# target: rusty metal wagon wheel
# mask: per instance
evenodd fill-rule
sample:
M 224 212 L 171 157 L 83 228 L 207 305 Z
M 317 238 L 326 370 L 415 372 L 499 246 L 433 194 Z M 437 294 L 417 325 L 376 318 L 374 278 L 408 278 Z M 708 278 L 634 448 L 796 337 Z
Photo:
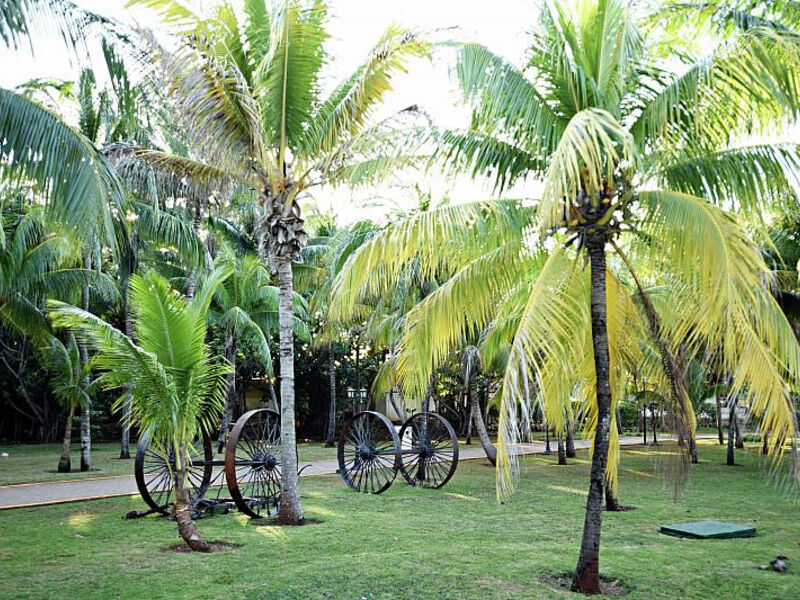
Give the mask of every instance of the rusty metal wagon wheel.
M 227 441 L 225 456 L 225 473 L 228 488 L 232 498 L 240 512 L 254 518 L 269 516 L 277 514 L 281 491 L 281 468 L 280 417 L 278 413 L 267 409 L 256 409 L 243 414 L 236 422 Z
M 454 430 L 448 421 L 437 413 L 423 412 L 412 415 L 403 425 L 399 434 L 403 458 L 400 470 L 403 476 L 410 485 L 432 488 L 440 488 L 446 484 L 454 474 L 457 467 L 459 451 L 458 440 Z
M 358 413 L 345 423 L 341 432 L 338 447 L 338 455 L 339 473 L 348 486 L 359 492 L 378 494 L 389 488 L 395 479 L 401 462 L 399 454 L 400 442 L 396 431 L 391 421 L 382 414 L 370 411 Z
M 139 441 L 135 461 L 135 480 L 140 494 L 147 505 L 154 511 L 167 514 L 173 502 L 172 495 L 174 483 L 175 453 L 173 449 L 166 451 L 151 445 L 149 433 L 145 433 Z M 191 464 L 188 470 L 188 488 L 192 505 L 203 497 L 211 481 L 213 454 L 210 438 L 204 434 L 194 442 L 191 454 Z

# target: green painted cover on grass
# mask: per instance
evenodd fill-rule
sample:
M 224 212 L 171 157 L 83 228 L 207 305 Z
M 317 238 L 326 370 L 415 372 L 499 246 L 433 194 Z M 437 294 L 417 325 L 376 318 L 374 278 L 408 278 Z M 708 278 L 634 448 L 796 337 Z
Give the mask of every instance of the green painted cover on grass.
M 707 539 L 712 538 L 717 539 L 740 538 L 753 537 L 756 533 L 756 528 L 751 526 L 728 523 L 711 520 L 705 520 L 693 522 L 663 526 L 660 529 L 661 533 L 679 537 L 697 539 Z

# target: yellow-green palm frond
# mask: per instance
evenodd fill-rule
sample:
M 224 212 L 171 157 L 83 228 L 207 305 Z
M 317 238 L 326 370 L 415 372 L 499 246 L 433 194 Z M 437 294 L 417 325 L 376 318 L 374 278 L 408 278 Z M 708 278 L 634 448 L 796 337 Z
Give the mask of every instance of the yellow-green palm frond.
M 513 490 L 513 481 L 518 470 L 515 450 L 520 434 L 518 415 L 521 406 L 524 419 L 529 417 L 531 405 L 541 390 L 540 376 L 568 378 L 571 372 L 575 350 L 574 341 L 579 338 L 588 320 L 589 278 L 566 251 L 556 247 L 547 257 L 532 287 L 513 339 L 503 380 L 498 433 L 496 479 L 498 499 L 505 499 Z M 565 414 L 567 397 L 544 397 L 545 410 L 556 419 Z M 545 357 L 552 359 L 545 364 Z M 560 409 L 554 404 L 561 403 Z
M 332 288 L 331 318 L 335 320 L 347 320 L 355 305 L 365 297 L 380 297 L 393 293 L 410 263 L 415 263 L 415 275 L 419 281 L 435 280 L 437 274 L 448 273 L 459 266 L 466 253 L 473 256 L 481 253 L 484 248 L 496 248 L 499 240 L 519 238 L 525 222 L 530 218 L 530 212 L 514 201 L 493 201 L 447 206 L 414 214 L 387 227 L 358 248 L 335 279 Z
M 503 136 L 528 154 L 530 169 L 543 175 L 545 168 L 544 157 L 554 151 L 567 124 L 567 118 L 557 112 L 538 91 L 535 82 L 531 80 L 520 70 L 482 45 L 476 44 L 465 44 L 459 48 L 456 72 L 463 94 L 473 107 L 471 132 L 489 133 L 503 131 Z
M 702 197 L 727 208 L 760 214 L 766 206 L 773 210 L 782 204 L 794 207 L 797 201 L 800 188 L 800 147 L 796 144 L 765 144 L 733 147 L 711 152 L 687 151 L 663 164 L 658 175 L 667 188 Z
M 534 260 L 524 258 L 522 245 L 518 239 L 469 261 L 434 291 L 419 302 L 407 314 L 402 336 L 398 344 L 396 361 L 397 379 L 402 383 L 405 394 L 413 398 L 423 396 L 433 371 L 446 360 L 451 353 L 461 348 L 487 326 L 493 317 L 497 306 L 521 278 L 532 277 L 535 270 Z
M 576 114 L 569 122 L 555 150 L 551 156 L 545 178 L 545 186 L 539 210 L 542 229 L 561 226 L 568 210 L 564 203 L 564 198 L 575 198 L 581 189 L 592 195 L 598 192 L 613 181 L 615 171 L 624 160 L 626 168 L 634 169 L 636 160 L 632 137 L 610 113 L 601 109 L 586 109 Z
M 728 43 L 717 46 L 713 53 L 697 61 L 676 75 L 649 98 L 645 98 L 645 105 L 630 130 L 640 146 L 650 143 L 667 150 L 690 144 L 712 150 L 723 150 L 734 136 L 767 131 L 772 126 L 788 117 L 795 117 L 800 108 L 799 95 L 800 38 L 792 32 L 759 27 L 740 32 Z
M 331 152 L 350 138 L 359 134 L 367 124 L 373 110 L 392 88 L 393 80 L 397 74 L 406 72 L 409 60 L 425 56 L 430 52 L 431 44 L 412 31 L 398 26 L 391 26 L 383 34 L 367 58 L 350 77 L 344 80 L 314 112 L 310 125 L 300 145 L 304 153 L 317 156 Z

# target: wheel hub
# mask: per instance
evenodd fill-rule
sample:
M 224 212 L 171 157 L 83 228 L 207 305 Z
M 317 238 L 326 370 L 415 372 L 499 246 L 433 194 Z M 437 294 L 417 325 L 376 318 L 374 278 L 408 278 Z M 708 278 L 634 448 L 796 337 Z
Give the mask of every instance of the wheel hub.
M 358 455 L 361 460 L 368 460 L 374 457 L 374 453 L 373 449 L 368 446 L 363 445 L 358 448 Z

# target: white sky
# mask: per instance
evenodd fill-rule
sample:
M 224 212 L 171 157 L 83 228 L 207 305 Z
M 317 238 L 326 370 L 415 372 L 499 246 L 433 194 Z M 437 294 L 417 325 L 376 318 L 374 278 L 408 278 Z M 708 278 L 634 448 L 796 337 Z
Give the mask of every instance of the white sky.
M 537 4 L 531 0 L 495 0 L 488 5 L 485 1 L 467 0 L 329 0 L 331 42 L 328 48 L 335 59 L 330 72 L 337 79 L 347 76 L 361 61 L 388 25 L 396 24 L 428 30 L 458 27 L 450 36 L 479 41 L 515 62 L 522 57 L 525 47 L 525 33 L 532 26 Z M 409 173 L 401 175 L 399 184 L 384 185 L 377 189 L 351 191 L 343 189 L 321 190 L 314 197 L 321 210 L 332 208 L 342 224 L 365 218 L 382 219 L 396 204 L 406 209 L 416 204 L 415 194 L 405 189 L 406 185 L 419 184 L 423 192 L 431 191 L 435 200 L 445 195 L 455 202 L 486 198 L 491 195 L 491 186 L 462 177 L 455 180 Z M 458 105 L 449 74 L 450 56 L 441 56 L 432 62 L 420 61 L 413 64 L 408 74 L 397 79 L 394 91 L 388 95 L 382 112 L 386 115 L 416 103 L 430 113 L 437 123 L 449 126 L 466 125 L 468 113 Z M 0 86 L 10 88 L 36 77 L 72 80 L 77 78 L 78 69 L 59 37 L 39 34 L 33 40 L 36 55 L 32 56 L 27 47 L 14 51 L 0 47 Z M 140 7 L 127 9 L 123 0 L 76 0 L 80 6 L 124 22 L 158 30 L 163 27 L 150 11 Z M 531 195 L 534 190 L 511 191 L 512 196 Z

